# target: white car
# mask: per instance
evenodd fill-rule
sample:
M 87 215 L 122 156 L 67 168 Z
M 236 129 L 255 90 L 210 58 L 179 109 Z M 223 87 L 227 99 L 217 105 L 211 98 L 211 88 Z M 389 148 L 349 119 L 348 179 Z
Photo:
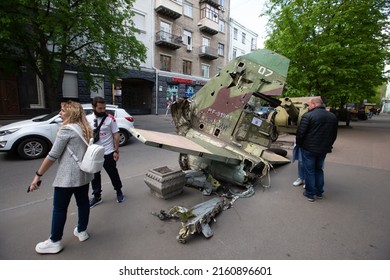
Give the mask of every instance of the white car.
M 35 117 L 31 119 L 12 123 L 11 124 L 0 127 L 0 152 L 10 152 L 15 151 L 22 159 L 34 159 L 46 156 L 54 142 L 59 126 L 63 123 L 58 111 L 52 113 Z M 106 112 L 114 116 L 118 125 L 120 132 L 120 147 L 126 144 L 131 136 L 130 129 L 134 127 L 134 118 L 123 109 L 115 105 L 106 104 Z M 82 104 L 86 114 L 92 113 L 92 104 Z

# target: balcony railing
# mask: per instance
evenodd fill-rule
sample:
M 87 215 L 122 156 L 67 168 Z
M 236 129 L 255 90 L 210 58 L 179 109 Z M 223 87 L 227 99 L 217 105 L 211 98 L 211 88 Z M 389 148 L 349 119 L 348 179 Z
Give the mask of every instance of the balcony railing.
M 160 31 L 156 33 L 156 38 L 155 43 L 157 46 L 166 47 L 172 49 L 179 49 L 182 45 L 182 37 L 180 36 L 174 35 L 168 32 L 162 31 Z
M 218 54 L 217 49 L 212 48 L 209 46 L 204 45 L 199 48 L 199 57 L 208 59 L 213 60 L 218 58 Z

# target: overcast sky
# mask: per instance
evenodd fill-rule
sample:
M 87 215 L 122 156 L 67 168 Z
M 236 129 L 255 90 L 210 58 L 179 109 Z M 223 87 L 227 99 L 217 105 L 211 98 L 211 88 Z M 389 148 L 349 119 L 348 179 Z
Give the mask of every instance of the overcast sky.
M 230 0 L 230 17 L 232 18 L 252 31 L 258 34 L 258 48 L 264 48 L 265 32 L 265 24 L 267 23 L 267 19 L 263 17 L 261 19 L 259 16 L 263 9 L 264 5 L 266 1 L 264 0 Z

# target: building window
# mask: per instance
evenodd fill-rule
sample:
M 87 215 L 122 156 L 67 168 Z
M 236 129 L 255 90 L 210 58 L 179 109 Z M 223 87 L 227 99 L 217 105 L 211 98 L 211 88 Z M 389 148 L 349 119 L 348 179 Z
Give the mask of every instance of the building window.
M 133 15 L 132 19 L 134 23 L 134 26 L 141 32 L 146 33 L 146 20 L 145 15 L 139 13 L 135 11 L 134 12 L 134 17 Z
M 93 97 L 99 96 L 104 98 L 104 76 L 102 75 L 93 75 L 93 79 L 94 85 L 90 90 L 90 98 L 95 98 Z
M 65 71 L 63 80 L 62 87 L 63 97 L 66 98 L 78 98 L 78 86 L 77 73 L 75 72 L 69 72 Z
M 218 0 L 219 5 L 223 7 L 224 7 L 224 5 L 225 1 L 223 0 Z
M 167 99 L 171 101 L 172 102 L 173 102 L 178 100 L 179 90 L 178 85 L 168 85 L 167 88 Z
M 235 48 L 233 48 L 233 58 L 234 60 L 237 56 L 237 49 Z
M 186 85 L 185 88 L 185 98 L 188 99 L 186 98 L 190 98 L 194 95 L 195 91 L 195 87 L 190 85 Z
M 218 43 L 218 55 L 220 56 L 224 56 L 224 45 L 220 43 Z
M 166 41 L 170 41 L 171 35 L 171 25 L 169 23 L 162 21 L 160 23 L 160 40 Z
M 188 17 L 192 18 L 193 16 L 193 7 L 192 3 L 185 1 L 183 5 L 183 14 Z
M 233 30 L 233 36 L 234 40 L 237 40 L 238 36 L 238 30 L 239 29 L 235 28 Z
M 210 39 L 205 37 L 202 37 L 202 45 L 200 49 L 201 53 L 209 53 L 210 51 Z
M 252 38 L 251 41 L 251 50 L 256 50 L 257 49 L 257 45 L 256 38 Z
M 171 57 L 169 56 L 164 55 L 160 55 L 160 70 L 167 71 L 171 71 Z
M 202 64 L 201 67 L 202 77 L 207 78 L 209 78 L 209 70 L 210 66 L 205 64 Z
M 184 39 L 183 43 L 188 46 L 192 46 L 192 32 L 185 30 L 183 31 Z
M 209 47 L 210 45 L 210 39 L 205 37 L 202 37 L 202 46 L 204 46 Z
M 224 33 L 225 31 L 225 22 L 223 20 L 219 20 L 219 32 L 220 32 Z
M 191 61 L 183 60 L 183 74 L 191 75 L 192 63 Z
M 246 34 L 244 33 L 242 33 L 242 44 L 245 44 L 246 38 Z
M 201 19 L 206 18 L 211 20 L 217 23 L 218 23 L 219 19 L 218 14 L 218 9 L 208 4 L 206 4 L 202 3 L 200 9 L 201 14 L 200 17 Z

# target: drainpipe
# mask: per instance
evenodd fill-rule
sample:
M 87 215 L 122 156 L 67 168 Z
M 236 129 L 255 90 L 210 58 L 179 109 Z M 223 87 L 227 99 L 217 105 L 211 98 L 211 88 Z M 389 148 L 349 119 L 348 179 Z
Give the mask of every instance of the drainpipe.
M 155 114 L 158 115 L 158 94 L 159 86 L 158 82 L 159 74 L 159 69 L 158 69 L 154 66 L 155 64 L 155 46 L 156 45 L 152 44 L 152 67 L 155 71 L 156 76 L 155 79 Z M 155 18 L 156 17 L 152 16 L 152 26 L 155 26 Z M 153 1 L 154 5 L 155 8 L 156 6 L 156 1 Z M 155 34 L 153 34 L 154 39 L 155 38 Z M 152 14 L 153 16 L 153 13 Z
M 159 74 L 158 69 L 153 66 L 152 67 L 155 71 L 156 75 L 155 80 L 155 114 L 158 115 L 158 91 L 159 87 L 158 80 Z

